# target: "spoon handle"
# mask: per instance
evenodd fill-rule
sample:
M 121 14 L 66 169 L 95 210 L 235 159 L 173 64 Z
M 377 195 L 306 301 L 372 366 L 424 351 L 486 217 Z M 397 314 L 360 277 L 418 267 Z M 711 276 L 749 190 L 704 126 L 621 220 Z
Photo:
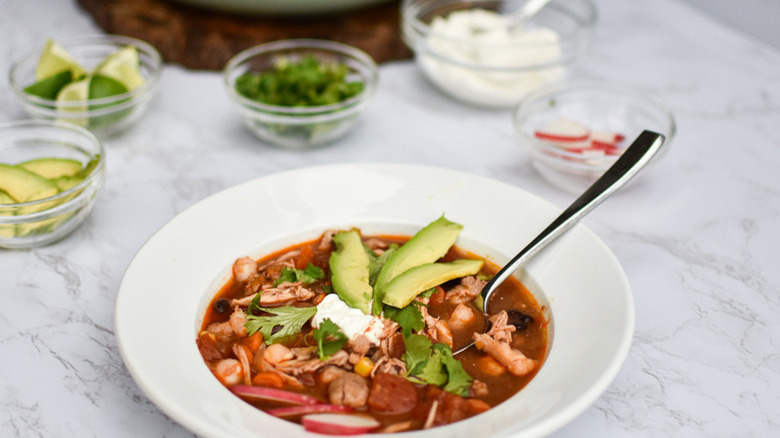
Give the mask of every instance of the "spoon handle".
M 664 139 L 663 135 L 645 130 L 637 138 L 615 163 L 595 182 L 545 229 L 535 238 L 495 275 L 484 287 L 481 293 L 484 300 L 484 309 L 487 310 L 491 297 L 500 284 L 504 281 L 540 250 L 569 229 L 604 200 L 620 188 L 647 164 L 662 146 Z

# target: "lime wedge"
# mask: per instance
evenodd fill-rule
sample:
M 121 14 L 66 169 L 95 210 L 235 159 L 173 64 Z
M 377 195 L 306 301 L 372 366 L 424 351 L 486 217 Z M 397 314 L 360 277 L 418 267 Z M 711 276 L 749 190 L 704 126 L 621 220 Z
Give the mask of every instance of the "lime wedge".
M 125 46 L 107 57 L 96 67 L 94 74 L 110 77 L 126 87 L 128 91 L 132 90 L 141 86 L 145 83 L 143 76 L 140 69 L 140 63 L 137 49 L 133 46 Z
M 86 101 L 89 94 L 90 78 L 88 77 L 69 84 L 62 88 L 58 94 L 56 99 L 58 110 L 64 113 L 72 112 L 75 113 L 85 113 L 87 109 Z M 81 117 L 71 117 L 65 116 L 63 120 L 77 125 L 82 127 L 86 127 L 89 119 Z M 81 105 L 73 105 L 74 102 L 79 103 L 80 101 Z
M 129 89 L 119 81 L 111 77 L 100 74 L 92 75 L 88 89 L 88 99 L 98 99 L 126 93 Z M 96 109 L 98 106 L 94 106 L 89 109 Z
M 25 92 L 45 99 L 54 100 L 61 89 L 72 81 L 72 73 L 70 70 L 66 70 L 44 79 L 40 80 L 25 88 L 24 89 Z
M 49 38 L 43 49 L 35 73 L 36 81 L 44 80 L 64 71 L 70 71 L 72 75 L 72 79 L 79 78 L 85 74 L 84 70 L 78 63 L 73 56 L 69 53 L 61 46 Z

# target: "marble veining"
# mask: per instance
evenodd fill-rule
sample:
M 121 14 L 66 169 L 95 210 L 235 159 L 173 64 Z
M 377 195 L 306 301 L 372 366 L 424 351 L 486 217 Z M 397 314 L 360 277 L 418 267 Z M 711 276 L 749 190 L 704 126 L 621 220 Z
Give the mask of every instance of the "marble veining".
M 613 250 L 629 277 L 636 302 L 636 331 L 627 360 L 607 391 L 579 417 L 552 435 L 558 437 L 776 436 L 780 426 L 780 271 L 777 267 L 780 223 L 780 51 L 724 25 L 687 4 L 672 0 L 598 0 L 599 20 L 590 52 L 572 69 L 571 78 L 602 80 L 631 86 L 661 99 L 675 115 L 679 129 L 664 158 L 583 221 Z M 342 162 L 398 162 L 441 166 L 490 177 L 523 188 L 564 208 L 574 197 L 543 182 L 515 142 L 510 112 L 469 108 L 442 95 L 423 77 L 411 61 L 383 64 L 375 99 L 355 131 L 342 141 L 323 149 L 301 152 L 280 150 L 258 143 L 241 125 L 227 98 L 219 73 L 192 71 L 166 64 L 158 93 L 145 117 L 131 131 L 105 140 L 108 178 L 93 212 L 82 227 L 60 243 L 29 251 L 0 251 L 0 437 L 100 436 L 193 436 L 190 432 L 162 413 L 135 383 L 123 363 L 114 333 L 114 300 L 127 264 L 151 235 L 173 217 L 209 195 L 239 183 L 288 169 Z M 100 31 L 75 2 L 5 0 L 0 18 L 0 71 L 45 39 Z M 0 86 L 0 122 L 25 118 L 7 85 Z

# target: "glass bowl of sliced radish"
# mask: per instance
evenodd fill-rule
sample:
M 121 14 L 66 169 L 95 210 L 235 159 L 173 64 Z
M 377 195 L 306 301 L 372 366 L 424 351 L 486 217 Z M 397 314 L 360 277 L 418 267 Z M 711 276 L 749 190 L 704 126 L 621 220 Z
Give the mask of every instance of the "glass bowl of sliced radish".
M 650 130 L 665 135 L 665 142 L 655 161 L 665 154 L 676 131 L 674 117 L 664 104 L 651 97 L 629 88 L 609 84 L 581 82 L 562 82 L 538 90 L 528 95 L 514 110 L 513 119 L 520 145 L 530 155 L 534 169 L 548 182 L 569 192 L 578 193 L 589 186 L 604 173 L 643 130 Z
M 103 184 L 105 168 L 102 143 L 91 132 L 69 123 L 37 120 L 6 123 L 0 126 L 0 248 L 15 249 L 25 249 L 50 244 L 67 236 L 81 225 L 93 207 L 94 201 Z

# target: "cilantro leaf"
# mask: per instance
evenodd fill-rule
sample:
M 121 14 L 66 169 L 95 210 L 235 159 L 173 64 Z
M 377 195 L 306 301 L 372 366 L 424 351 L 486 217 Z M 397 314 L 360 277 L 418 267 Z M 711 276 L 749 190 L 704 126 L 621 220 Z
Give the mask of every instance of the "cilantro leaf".
M 463 397 L 467 397 L 469 388 L 473 379 L 463 368 L 461 362 L 454 358 L 451 348 L 448 345 L 439 343 L 433 346 L 435 351 L 441 352 L 442 363 L 446 369 L 448 376 L 447 384 L 443 388 L 444 390 Z
M 334 323 L 329 319 L 324 319 L 320 324 L 318 328 L 313 331 L 313 338 L 317 341 L 318 349 L 318 353 L 321 360 L 327 359 L 346 345 L 348 338 L 341 330 L 339 326 Z
M 425 324 L 422 313 L 417 304 L 412 303 L 401 309 L 386 305 L 384 308 L 384 316 L 389 319 L 398 323 L 401 328 L 405 338 L 409 336 L 412 331 L 418 332 L 424 328 L 425 328 Z
M 418 294 L 418 297 L 429 298 L 438 291 L 436 287 L 434 287 Z
M 259 291 L 254 297 L 250 303 L 250 304 L 246 313 L 250 315 L 260 313 L 261 309 L 262 309 L 260 304 L 261 296 L 262 291 Z
M 313 283 L 318 280 L 326 278 L 324 270 L 310 263 L 309 263 L 306 268 L 302 270 L 286 267 L 283 268 L 278 278 L 274 283 L 274 287 L 284 282 L 291 282 L 291 283 L 300 281 L 307 285 Z
M 276 316 L 267 316 L 247 315 L 245 326 L 248 337 L 259 331 L 262 333 L 267 344 L 276 343 L 286 337 L 299 333 L 304 324 L 313 316 L 316 314 L 316 307 L 299 307 L 286 306 L 275 308 L 258 308 L 257 310 L 275 315 Z M 277 331 L 273 331 L 277 327 L 281 328 Z
M 407 376 L 412 375 L 416 375 L 425 364 L 431 353 L 432 341 L 426 336 L 414 334 L 404 338 L 404 341 L 406 350 L 403 356 L 403 359 L 407 368 Z
M 448 380 L 448 375 L 443 364 L 443 353 L 437 349 L 433 349 L 432 354 L 425 364 L 418 372 L 415 377 L 416 377 L 426 383 L 438 386 L 444 385 Z

